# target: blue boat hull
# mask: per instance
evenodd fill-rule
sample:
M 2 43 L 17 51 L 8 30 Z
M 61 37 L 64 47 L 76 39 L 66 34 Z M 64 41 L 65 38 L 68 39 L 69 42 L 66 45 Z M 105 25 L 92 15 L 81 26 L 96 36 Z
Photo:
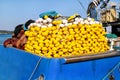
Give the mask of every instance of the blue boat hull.
M 68 61 L 67 58 L 47 58 L 42 57 L 23 51 L 18 49 L 12 48 L 4 48 L 1 44 L 0 49 L 0 80 L 33 80 L 38 79 L 40 75 L 44 76 L 44 80 L 109 80 L 110 76 L 111 76 L 116 80 L 120 80 L 120 55 L 119 55 L 112 57 L 101 58 L 95 59 L 91 59 L 82 61 L 82 60 L 71 61 L 67 62 Z M 117 54 L 120 54 L 120 52 L 117 52 Z

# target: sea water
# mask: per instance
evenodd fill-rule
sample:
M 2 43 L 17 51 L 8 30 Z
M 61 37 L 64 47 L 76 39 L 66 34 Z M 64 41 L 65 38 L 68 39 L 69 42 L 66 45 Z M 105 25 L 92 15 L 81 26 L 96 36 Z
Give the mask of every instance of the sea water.
M 3 43 L 6 39 L 11 38 L 12 35 L 10 34 L 0 34 L 0 44 L 4 44 Z

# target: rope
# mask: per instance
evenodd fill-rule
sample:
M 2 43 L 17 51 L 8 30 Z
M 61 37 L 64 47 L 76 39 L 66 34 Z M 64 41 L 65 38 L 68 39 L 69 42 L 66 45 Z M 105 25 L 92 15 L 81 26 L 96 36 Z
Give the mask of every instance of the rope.
M 82 3 L 78 0 L 77 0 L 78 2 L 84 10 L 86 13 L 86 10 Z
M 120 62 L 109 72 L 108 73 L 102 80 L 106 80 L 107 77 L 119 66 L 120 66 Z
M 39 64 L 42 58 L 40 58 L 37 63 L 33 71 L 28 80 L 32 80 L 33 75 L 34 75 L 36 70 L 37 70 Z

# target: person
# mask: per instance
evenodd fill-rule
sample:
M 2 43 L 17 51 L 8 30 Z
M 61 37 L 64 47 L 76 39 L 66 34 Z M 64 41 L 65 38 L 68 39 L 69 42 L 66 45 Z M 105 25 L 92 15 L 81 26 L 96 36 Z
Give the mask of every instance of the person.
M 3 45 L 4 44 L 4 47 L 15 47 L 20 49 L 24 49 L 22 48 L 22 45 L 20 45 L 21 42 L 20 41 L 25 41 L 25 40 L 22 40 L 23 38 L 21 39 L 22 35 L 24 34 L 24 31 L 22 27 L 23 27 L 23 24 L 18 25 L 15 27 L 14 33 L 13 33 L 12 38 L 8 38 L 7 40 L 4 41 Z M 27 39 L 24 37 L 24 39 Z M 23 43 L 23 42 L 22 43 Z
M 24 24 L 17 25 L 14 30 L 14 32 L 12 36 L 12 38 L 8 38 L 8 39 L 4 41 L 3 45 L 5 46 L 3 47 L 13 47 L 24 50 L 24 46 L 27 41 L 27 38 L 24 33 L 27 29 L 28 31 L 28 26 L 32 23 L 36 22 L 35 21 L 30 19 L 31 20 L 29 20 Z
M 95 19 L 96 21 L 97 19 L 97 12 L 95 4 L 92 2 L 91 2 L 88 7 L 87 14 L 88 16 Z
M 100 7 L 100 9 L 102 9 L 106 7 L 110 0 L 94 0 L 91 2 L 90 3 L 88 6 L 87 13 L 88 17 L 94 18 L 95 20 L 99 20 L 97 18 L 97 14 L 98 14 L 96 9 L 100 4 L 101 3 L 102 3 Z

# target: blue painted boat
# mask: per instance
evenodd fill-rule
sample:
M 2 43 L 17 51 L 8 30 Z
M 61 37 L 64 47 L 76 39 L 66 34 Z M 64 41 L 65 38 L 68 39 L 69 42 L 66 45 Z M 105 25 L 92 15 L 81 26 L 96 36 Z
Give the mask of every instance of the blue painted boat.
M 47 58 L 38 56 L 15 48 L 4 48 L 1 44 L 0 46 L 0 80 L 120 80 L 120 51 L 109 51 L 101 54 L 85 56 L 81 56 L 62 58 Z

